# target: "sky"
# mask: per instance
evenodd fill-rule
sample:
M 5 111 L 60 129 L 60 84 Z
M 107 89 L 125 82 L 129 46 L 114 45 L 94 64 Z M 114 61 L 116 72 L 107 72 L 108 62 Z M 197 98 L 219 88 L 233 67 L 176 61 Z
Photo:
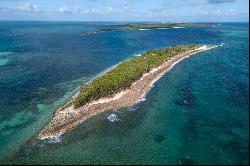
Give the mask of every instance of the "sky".
M 248 0 L 0 0 L 0 20 L 37 20 L 60 21 L 148 21 L 181 22 L 248 22 L 249 16 L 249 4 Z

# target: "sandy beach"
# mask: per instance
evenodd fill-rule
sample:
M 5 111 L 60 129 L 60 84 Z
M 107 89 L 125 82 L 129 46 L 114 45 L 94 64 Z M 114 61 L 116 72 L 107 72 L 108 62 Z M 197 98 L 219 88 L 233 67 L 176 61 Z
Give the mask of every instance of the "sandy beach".
M 184 53 L 177 55 L 167 61 L 158 67 L 153 69 L 149 72 L 143 75 L 140 79 L 136 81 L 127 89 L 120 92 L 116 94 L 112 97 L 106 98 L 102 98 L 98 100 L 90 102 L 78 108 L 74 109 L 73 106 L 65 109 L 61 107 L 56 111 L 53 118 L 38 135 L 38 139 L 42 140 L 47 138 L 51 138 L 59 136 L 72 129 L 90 117 L 106 110 L 123 108 L 134 104 L 143 97 L 150 88 L 161 76 L 169 71 L 176 64 L 182 60 L 190 56 L 203 51 L 216 47 L 217 46 L 209 46 L 205 45 L 195 50 L 188 51 Z

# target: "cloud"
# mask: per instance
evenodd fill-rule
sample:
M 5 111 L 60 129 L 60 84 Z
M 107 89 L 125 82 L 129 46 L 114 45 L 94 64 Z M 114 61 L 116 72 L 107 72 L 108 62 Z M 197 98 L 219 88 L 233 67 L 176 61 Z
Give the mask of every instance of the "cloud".
M 107 9 L 108 12 L 112 12 L 113 10 L 114 9 L 110 6 L 108 6 Z
M 76 13 L 83 15 L 96 14 L 105 14 L 103 13 L 110 11 L 110 12 L 114 9 L 110 6 L 107 8 L 103 8 L 103 10 L 102 10 L 99 8 L 95 6 L 91 5 L 86 7 L 86 6 L 82 8 L 81 8 L 78 4 L 75 8 Z M 91 0 L 93 1 L 95 0 Z
M 19 5 L 15 8 L 1 7 L 0 8 L 0 12 L 8 13 L 13 12 L 21 12 L 34 13 L 41 12 L 41 11 L 35 3 L 34 5 L 29 3 L 30 2 L 25 2 L 27 3 L 23 3 Z
M 123 1 L 123 3 L 121 4 L 121 8 L 126 9 L 128 9 L 131 5 L 132 2 L 128 0 L 127 0 Z
M 238 10 L 231 8 L 231 9 L 224 11 L 223 11 L 219 9 L 215 9 L 212 11 L 200 11 L 201 16 L 202 15 L 209 16 L 218 16 L 216 17 L 225 16 L 230 16 L 243 15 L 246 13 L 242 12 L 241 12 Z
M 80 6 L 76 6 L 75 9 L 76 9 L 76 13 L 81 14 L 82 12 L 82 10 Z
M 209 14 L 209 12 L 207 11 L 200 11 L 200 14 L 203 15 L 208 16 Z
M 222 11 L 219 9 L 217 9 L 213 11 L 211 13 L 212 16 L 219 16 L 223 15 Z
M 146 11 L 141 11 L 133 14 L 135 14 L 135 16 L 139 17 L 143 17 L 156 18 L 167 17 L 169 13 L 169 8 L 167 7 L 163 7 L 159 8 L 156 8 L 150 9 Z
M 220 9 L 215 9 L 212 11 L 200 11 L 200 14 L 206 16 L 217 16 L 218 17 L 224 15 L 224 11 L 223 13 Z
M 208 3 L 215 4 L 228 3 L 232 3 L 237 1 L 235 0 L 207 0 Z
M 149 10 L 147 16 L 150 17 L 166 17 L 168 14 L 168 8 L 162 8 L 158 9 L 153 9 Z
M 120 13 L 116 10 L 118 9 L 112 6 L 104 6 L 100 8 L 101 7 L 93 6 L 93 5 L 86 7 L 86 6 L 83 8 L 82 9 L 79 5 L 75 7 L 76 14 L 77 13 L 83 15 L 90 15 L 92 14 L 99 15 L 115 14 Z
M 16 7 L 18 8 L 15 8 L 19 11 L 24 12 L 40 12 L 40 10 L 36 4 L 33 4 L 35 5 L 28 3 L 30 2 L 25 2 L 27 3 L 24 3 Z
M 166 2 L 162 5 L 165 6 L 166 9 L 168 6 L 168 9 L 175 9 L 185 7 L 194 7 L 201 6 L 207 3 L 205 2 L 208 0 L 178 0 L 182 3 L 172 3 L 171 1 L 167 2 Z
M 75 9 L 74 12 L 78 13 L 76 14 L 87 15 L 103 15 L 107 16 L 107 15 L 111 16 L 118 15 L 122 16 L 123 15 L 134 15 L 136 11 L 134 9 L 132 6 L 132 0 L 124 0 L 117 3 L 110 4 L 106 6 L 103 5 L 103 6 L 91 4 L 83 6 L 80 4 L 76 5 L 74 9 Z M 97 0 L 88 0 L 91 1 L 99 1 Z
M 60 6 L 58 9 L 58 11 L 59 13 L 70 14 L 71 12 L 68 7 L 64 5 L 65 6 Z
M 10 8 L 8 8 L 0 7 L 0 12 L 6 12 L 4 13 L 12 12 L 14 10 Z
M 225 15 L 228 16 L 234 16 L 240 14 L 240 12 L 238 10 L 234 9 L 230 9 L 230 10 L 225 12 Z
M 98 8 L 96 7 L 91 7 L 89 8 L 84 10 L 83 13 L 86 14 L 96 14 L 100 13 Z

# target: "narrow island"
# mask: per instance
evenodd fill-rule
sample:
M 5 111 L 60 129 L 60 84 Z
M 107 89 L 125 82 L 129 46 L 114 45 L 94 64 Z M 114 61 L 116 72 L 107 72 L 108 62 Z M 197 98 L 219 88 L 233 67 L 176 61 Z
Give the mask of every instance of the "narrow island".
M 121 31 L 127 31 L 144 30 L 161 29 L 178 28 L 193 28 L 210 27 L 214 27 L 215 25 L 216 24 L 204 23 L 146 23 L 142 24 L 129 24 L 119 25 L 124 27 L 118 28 L 102 29 L 98 29 L 94 31 L 92 31 L 84 32 L 83 35 L 92 35 L 96 33 L 104 32 Z
M 141 55 L 136 56 L 129 59 L 118 64 L 114 68 L 80 88 L 80 89 L 72 98 L 69 102 L 59 108 L 55 113 L 53 118 L 38 135 L 38 139 L 52 138 L 60 135 L 72 129 L 90 117 L 106 110 L 117 109 L 129 106 L 135 104 L 150 88 L 153 83 L 160 77 L 171 69 L 178 62 L 192 55 L 212 48 L 217 46 L 205 45 L 182 45 L 178 46 L 174 46 L 167 48 L 156 49 L 150 50 Z

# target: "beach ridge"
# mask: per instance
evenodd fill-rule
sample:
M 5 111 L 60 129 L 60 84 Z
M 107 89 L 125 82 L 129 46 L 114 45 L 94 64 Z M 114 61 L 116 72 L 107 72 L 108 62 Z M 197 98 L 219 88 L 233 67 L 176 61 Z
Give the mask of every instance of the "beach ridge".
M 110 97 L 101 98 L 97 100 L 89 102 L 75 109 L 73 105 L 67 108 L 60 107 L 55 113 L 53 118 L 38 135 L 38 139 L 44 139 L 51 138 L 59 136 L 72 129 L 90 117 L 102 112 L 106 110 L 117 109 L 129 106 L 134 104 L 138 102 L 158 79 L 176 65 L 177 63 L 190 56 L 210 49 L 217 46 L 212 46 L 204 45 L 196 49 L 187 51 L 183 53 L 177 55 L 171 58 L 159 66 L 150 70 L 150 71 L 146 73 L 139 79 L 133 83 L 130 87 L 115 94 L 114 96 Z M 79 92 L 78 92 L 73 96 L 73 100 L 76 97 Z

